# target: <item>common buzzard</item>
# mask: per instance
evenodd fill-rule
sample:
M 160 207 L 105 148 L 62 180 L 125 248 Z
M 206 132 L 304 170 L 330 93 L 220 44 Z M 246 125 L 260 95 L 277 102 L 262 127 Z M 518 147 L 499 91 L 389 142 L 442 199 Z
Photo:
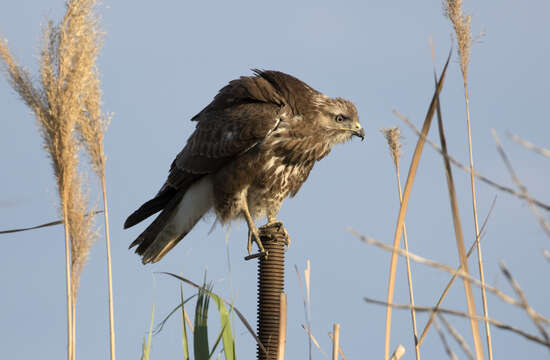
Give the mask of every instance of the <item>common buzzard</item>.
M 248 251 L 250 255 L 253 241 L 257 243 L 260 251 L 264 250 L 254 220 L 267 216 L 268 224 L 276 223 L 279 210 L 284 199 L 289 196 L 295 196 L 307 178 L 315 163 L 327 155 L 334 144 L 346 142 L 354 135 L 364 139 L 365 133 L 359 122 L 357 111 L 353 103 L 341 98 L 329 98 L 298 79 L 282 72 L 254 70 L 255 75 L 234 80 L 220 90 L 211 103 L 191 119 L 197 122 L 195 130 L 188 140 L 186 145 L 173 161 L 167 180 L 155 197 L 144 204 L 127 218 L 123 228 L 131 227 L 157 212 L 162 211 L 129 247 L 137 246 L 136 252 L 141 255 L 143 263 L 157 262 L 187 234 L 208 210 L 213 209 L 219 221 L 225 223 L 243 217 L 249 226 Z

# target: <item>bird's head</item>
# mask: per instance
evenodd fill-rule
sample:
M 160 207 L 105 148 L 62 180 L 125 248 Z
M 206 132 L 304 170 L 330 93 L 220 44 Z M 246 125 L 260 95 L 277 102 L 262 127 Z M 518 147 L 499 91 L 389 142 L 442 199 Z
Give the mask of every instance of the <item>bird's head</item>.
M 363 141 L 365 137 L 365 132 L 359 121 L 357 110 L 355 106 L 351 101 L 341 98 L 331 98 L 321 95 L 314 100 L 316 111 L 316 122 L 327 134 L 333 144 L 342 143 L 349 140 L 354 136 L 360 137 Z

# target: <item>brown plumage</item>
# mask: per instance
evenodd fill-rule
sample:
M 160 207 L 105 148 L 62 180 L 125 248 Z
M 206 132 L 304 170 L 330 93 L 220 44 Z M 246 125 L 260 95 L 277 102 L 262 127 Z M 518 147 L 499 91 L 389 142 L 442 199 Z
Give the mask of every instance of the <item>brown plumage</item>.
M 129 247 L 137 246 L 136 252 L 142 256 L 143 263 L 157 262 L 190 231 L 196 223 L 209 209 L 213 209 L 219 221 L 225 223 L 238 218 L 245 218 L 249 228 L 249 253 L 254 240 L 263 251 L 254 220 L 266 215 L 269 223 L 277 222 L 276 217 L 284 198 L 295 195 L 307 178 L 316 161 L 326 156 L 334 144 L 344 142 L 354 135 L 364 138 L 364 131 L 359 123 L 356 108 L 349 100 L 327 97 L 296 78 L 281 72 L 254 70 L 256 76 L 244 77 L 232 81 L 220 91 L 211 103 L 191 120 L 197 121 L 196 129 L 189 138 L 186 145 L 173 162 L 167 180 L 156 196 L 130 215 L 123 226 L 127 228 L 162 210 L 158 216 Z

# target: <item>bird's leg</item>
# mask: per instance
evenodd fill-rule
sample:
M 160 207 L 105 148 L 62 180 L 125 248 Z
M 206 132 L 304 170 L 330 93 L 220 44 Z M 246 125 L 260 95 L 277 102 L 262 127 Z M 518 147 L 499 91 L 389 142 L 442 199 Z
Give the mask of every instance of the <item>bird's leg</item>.
M 283 237 L 287 249 L 290 245 L 290 237 L 287 231 L 284 227 L 282 222 L 278 221 L 275 215 L 270 215 L 267 216 L 268 223 L 259 228 L 260 235 L 268 237 L 270 236 L 274 236 L 272 229 L 276 227 L 277 234 L 274 235 L 277 237 Z
M 264 248 L 261 242 L 259 232 L 250 214 L 246 200 L 245 200 L 242 208 L 242 212 L 248 225 L 248 240 L 247 247 L 249 256 L 252 254 L 252 243 L 254 240 L 257 244 L 261 253 L 265 252 Z

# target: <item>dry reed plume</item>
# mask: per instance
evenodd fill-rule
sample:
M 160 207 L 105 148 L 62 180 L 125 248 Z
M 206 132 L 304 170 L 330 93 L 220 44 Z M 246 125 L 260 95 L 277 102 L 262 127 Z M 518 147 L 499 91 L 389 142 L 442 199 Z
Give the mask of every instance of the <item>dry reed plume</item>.
M 454 28 L 457 38 L 459 59 L 460 59 L 461 70 L 465 81 L 467 81 L 468 67 L 470 60 L 470 52 L 472 39 L 471 30 L 471 16 L 463 14 L 462 7 L 462 0 L 445 0 L 443 3 L 444 15 L 449 18 Z
M 40 52 L 40 80 L 34 83 L 26 69 L 19 65 L 9 51 L 6 40 L 0 41 L 0 56 L 4 63 L 8 80 L 11 85 L 36 116 L 46 151 L 51 159 L 61 205 L 61 211 L 65 228 L 68 337 L 68 359 L 75 359 L 75 308 L 80 276 L 96 234 L 92 227 L 92 216 L 86 216 L 89 206 L 82 175 L 78 174 L 79 152 L 83 144 L 90 155 L 93 168 L 104 180 L 103 136 L 106 126 L 106 119 L 101 112 L 101 106 L 98 74 L 95 64 L 101 44 L 101 34 L 98 29 L 98 19 L 94 12 L 95 0 L 73 0 L 66 3 L 66 12 L 60 23 L 55 26 L 51 20 L 43 30 L 42 48 Z

